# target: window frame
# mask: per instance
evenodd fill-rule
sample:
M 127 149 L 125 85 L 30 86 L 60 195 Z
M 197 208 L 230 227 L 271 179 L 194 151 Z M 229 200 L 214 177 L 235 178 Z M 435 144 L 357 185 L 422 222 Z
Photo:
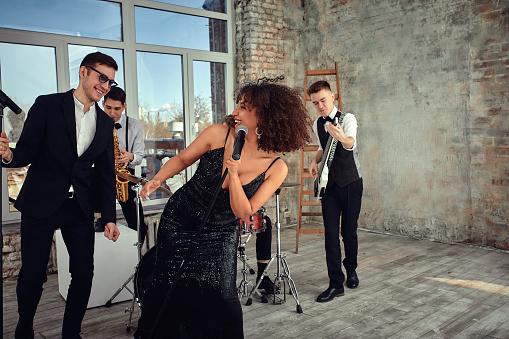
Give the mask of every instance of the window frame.
M 82 45 L 123 50 L 124 62 L 124 73 L 125 89 L 127 93 L 127 105 L 137 109 L 129 109 L 125 112 L 131 117 L 138 119 L 138 92 L 136 52 L 148 52 L 181 55 L 183 61 L 182 68 L 184 92 L 184 111 L 186 124 L 185 124 L 185 148 L 196 138 L 196 133 L 193 127 L 195 122 L 194 107 L 193 61 L 219 62 L 226 64 L 226 85 L 227 91 L 226 98 L 227 114 L 234 110 L 234 100 L 233 96 L 234 82 L 233 54 L 234 48 L 234 15 L 233 0 L 226 0 L 227 4 L 226 13 L 221 13 L 146 0 L 107 0 L 111 2 L 121 3 L 122 41 L 116 41 L 37 32 L 4 28 L 0 28 L 0 42 L 51 47 L 55 48 L 58 92 L 64 92 L 70 89 L 69 61 L 68 45 Z M 137 6 L 223 20 L 227 22 L 227 52 L 225 53 L 136 43 L 135 38 L 135 10 Z M 2 223 L 20 222 L 20 212 L 9 212 L 6 169 L 2 167 Z M 168 198 L 164 198 L 144 202 L 144 206 L 156 206 L 165 204 Z M 192 166 L 186 170 L 186 177 L 190 178 L 196 169 Z

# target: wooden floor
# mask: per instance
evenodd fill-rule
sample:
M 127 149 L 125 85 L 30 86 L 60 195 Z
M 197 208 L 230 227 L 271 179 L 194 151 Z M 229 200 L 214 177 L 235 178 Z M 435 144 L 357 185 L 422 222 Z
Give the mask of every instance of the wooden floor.
M 295 229 L 290 227 L 281 230 L 282 253 L 286 255 L 291 277 L 295 282 L 303 313 L 296 313 L 296 303 L 291 295 L 287 293 L 285 304 L 262 303 L 258 297 L 254 298 L 252 306 L 245 306 L 246 298 L 242 298 L 245 338 L 504 338 L 509 338 L 509 253 L 467 245 L 451 245 L 359 230 L 359 287 L 354 290 L 346 289 L 345 295 L 327 303 L 318 303 L 314 300 L 328 285 L 327 273 L 325 265 L 322 234 L 311 234 L 301 235 L 299 254 L 295 254 Z M 110 308 L 99 307 L 87 310 L 83 324 L 83 338 L 131 338 L 137 324 L 138 312 L 134 314 L 131 333 L 125 332 L 129 314 L 123 312 L 131 302 L 113 304 Z M 59 338 L 64 302 L 58 292 L 57 275 L 50 275 L 46 285 L 35 321 L 36 338 Z M 14 281 L 4 283 L 4 338 L 12 338 L 17 319 Z M 246 246 L 249 262 L 256 269 L 254 253 L 255 241 L 254 237 Z M 270 270 L 272 274 L 276 272 L 276 265 L 272 265 Z

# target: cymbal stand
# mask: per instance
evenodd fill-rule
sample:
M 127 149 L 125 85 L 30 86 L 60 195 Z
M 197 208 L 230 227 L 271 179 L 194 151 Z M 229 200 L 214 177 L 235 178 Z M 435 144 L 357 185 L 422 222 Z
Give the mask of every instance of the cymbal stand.
M 239 301 L 243 297 L 248 296 L 249 290 L 249 285 L 253 286 L 253 284 L 248 278 L 248 273 L 253 274 L 256 272 L 247 264 L 247 257 L 245 253 L 245 246 L 252 236 L 253 232 L 249 232 L 247 239 L 242 243 L 242 235 L 238 237 L 240 243 L 238 249 L 239 253 L 237 254 L 238 258 L 242 261 L 243 265 L 241 270 L 242 274 L 242 279 L 239 285 L 237 291 L 238 291 L 238 295 Z M 267 302 L 267 299 L 258 291 L 255 292 L 261 297 L 264 302 Z
M 290 271 L 286 259 L 286 255 L 281 254 L 280 227 L 280 221 L 279 217 L 280 213 L 279 196 L 281 189 L 279 188 L 275 191 L 276 197 L 276 220 L 275 224 L 276 228 L 276 241 L 277 245 L 276 254 L 272 256 L 272 257 L 267 264 L 260 278 L 249 294 L 246 304 L 248 306 L 252 304 L 252 296 L 257 289 L 263 279 L 263 277 L 268 275 L 267 271 L 274 260 L 276 260 L 276 274 L 274 280 L 274 287 L 273 304 L 281 304 L 286 302 L 286 284 L 288 284 L 291 293 L 296 302 L 296 309 L 297 313 L 303 313 L 303 311 L 299 301 L 298 293 L 294 282 L 290 275 Z M 284 297 L 280 297 L 281 293 Z
M 130 332 L 131 327 L 132 315 L 135 309 L 135 302 L 141 309 L 141 302 L 137 295 L 138 294 L 127 285 L 132 281 L 134 285 L 134 280 L 141 260 L 142 254 L 141 256 L 142 243 L 140 225 L 140 215 L 139 210 L 140 198 L 139 191 L 141 184 L 137 183 L 132 186 L 132 189 L 135 193 L 136 214 L 137 222 L 137 231 L 138 239 L 136 243 L 133 245 L 137 247 L 138 255 L 138 262 L 135 268 L 134 272 L 123 284 L 112 296 L 106 303 L 104 306 L 106 307 L 110 307 L 112 302 L 119 293 L 124 289 L 130 292 L 132 296 L 132 301 L 130 307 L 126 308 L 125 313 L 129 312 L 129 318 L 128 322 L 126 326 L 126 332 Z

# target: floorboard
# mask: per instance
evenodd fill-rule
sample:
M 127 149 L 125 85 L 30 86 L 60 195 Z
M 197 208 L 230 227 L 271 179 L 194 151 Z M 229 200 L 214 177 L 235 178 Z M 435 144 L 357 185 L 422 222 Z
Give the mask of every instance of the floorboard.
M 361 281 L 357 290 L 345 289 L 345 295 L 327 303 L 318 303 L 314 300 L 328 285 L 323 234 L 300 234 L 299 253 L 295 255 L 295 227 L 286 227 L 281 230 L 281 250 L 288 264 L 290 275 L 295 283 L 303 313 L 296 313 L 296 302 L 289 292 L 279 296 L 287 298 L 283 304 L 262 303 L 259 296 L 254 295 L 252 305 L 246 306 L 247 297 L 242 298 L 245 338 L 389 338 L 393 339 L 428 338 L 476 338 L 509 339 L 509 253 L 475 246 L 447 244 L 359 230 L 359 266 L 357 272 Z M 137 306 L 133 315 L 131 332 L 126 331 L 129 314 L 125 312 L 131 301 L 113 304 L 110 308 L 98 307 L 87 310 L 82 329 L 82 338 L 132 338 L 140 312 Z M 58 275 L 49 275 L 34 323 L 37 338 L 60 338 L 61 324 L 65 303 L 58 291 Z M 13 338 L 15 325 L 17 321 L 15 287 L 15 282 L 5 282 L 3 304 L 3 338 Z M 253 269 L 257 269 L 255 257 L 255 236 L 245 245 L 248 262 Z M 268 271 L 272 279 L 278 268 L 275 260 Z M 275 231 L 273 231 L 273 251 L 276 249 Z M 239 260 L 238 283 L 242 279 Z M 254 283 L 255 275 L 248 275 L 249 279 Z

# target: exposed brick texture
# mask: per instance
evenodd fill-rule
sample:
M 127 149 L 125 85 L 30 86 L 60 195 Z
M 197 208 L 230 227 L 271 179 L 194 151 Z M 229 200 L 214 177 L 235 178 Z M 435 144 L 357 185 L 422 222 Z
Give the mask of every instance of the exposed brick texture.
M 354 0 L 331 1 L 311 0 L 251 1 L 236 1 L 237 78 L 240 83 L 260 77 L 284 74 L 287 85 L 303 88 L 304 63 L 308 61 L 310 69 L 332 68 L 335 60 L 339 62 L 344 110 L 356 114 L 359 122 L 358 141 L 365 189 L 360 227 L 415 237 L 451 242 L 469 242 L 509 250 L 509 85 L 509 1 L 489 0 L 480 1 Z M 295 215 L 296 204 L 287 202 L 291 215 Z M 308 106 L 311 117 L 316 117 L 314 110 Z M 297 160 L 289 166 L 299 166 Z

